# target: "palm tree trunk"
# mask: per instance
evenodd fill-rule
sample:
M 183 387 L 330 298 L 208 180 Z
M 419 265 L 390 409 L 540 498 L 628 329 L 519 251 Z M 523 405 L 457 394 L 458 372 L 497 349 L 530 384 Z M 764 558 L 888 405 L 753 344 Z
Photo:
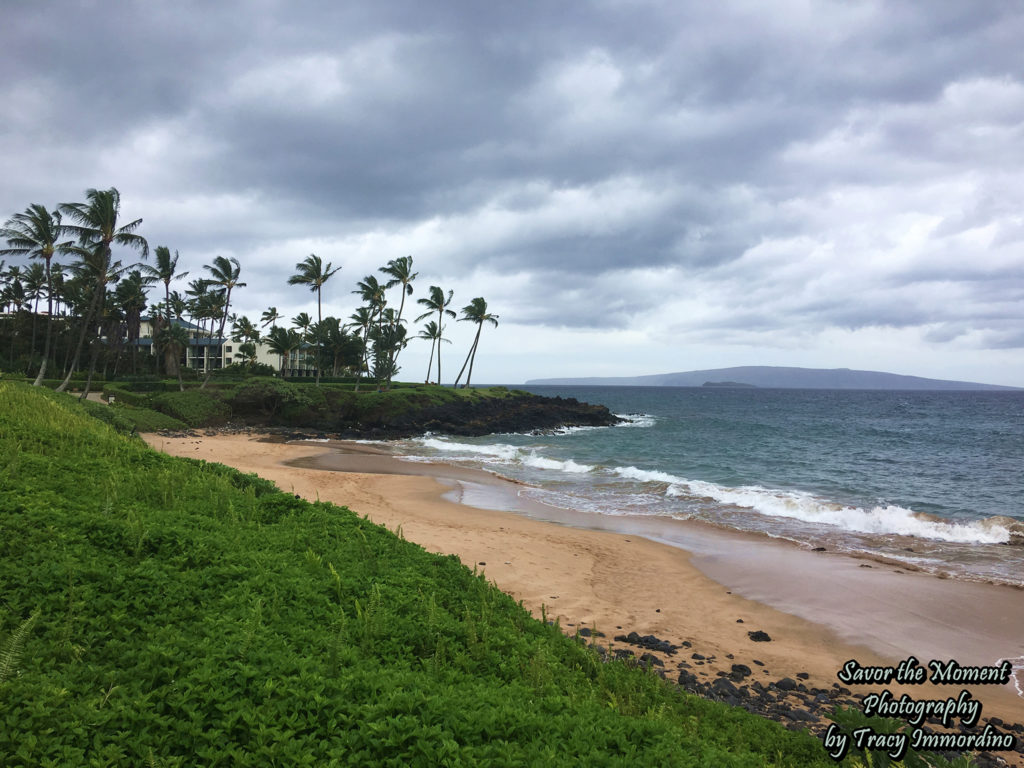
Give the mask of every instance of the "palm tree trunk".
M 439 336 L 437 340 L 437 351 L 438 367 L 437 380 L 438 386 L 442 386 L 441 379 L 442 375 L 441 370 L 441 336 L 443 325 L 443 316 L 444 308 L 443 305 L 439 310 L 438 332 Z
M 221 341 L 220 347 L 221 367 L 224 367 L 224 330 L 229 311 L 230 303 L 231 288 L 229 284 L 226 295 L 220 326 L 218 333 L 218 340 Z M 205 378 L 199 389 L 205 389 L 213 373 L 213 365 L 209 366 Z
M 469 369 L 465 386 L 465 388 L 469 388 L 471 384 L 471 379 L 473 368 L 475 361 L 475 354 L 477 350 L 479 337 L 480 337 L 480 331 L 482 328 L 482 322 L 478 328 L 477 336 L 472 348 Z
M 94 317 L 97 313 L 97 308 L 101 305 L 104 289 L 102 284 L 98 284 L 94 291 L 93 299 L 87 311 L 74 355 L 65 377 L 61 384 L 57 387 L 56 391 L 61 392 L 66 390 L 73 374 L 78 365 L 84 345 L 86 336 Z
M 35 347 L 37 336 L 38 307 L 39 299 L 37 294 L 33 310 L 32 330 L 31 334 L 30 351 L 25 372 L 27 377 L 29 375 L 35 351 Z
M 52 332 L 53 301 L 52 292 L 52 284 L 50 266 L 50 262 L 47 258 L 46 263 L 47 291 L 48 295 L 48 312 L 42 362 L 33 385 L 37 387 L 41 386 L 45 376 L 51 344 Z
M 425 383 L 429 384 L 430 375 L 431 371 L 434 354 L 434 347 L 440 343 L 436 339 L 432 341 L 431 353 L 428 365 L 428 371 Z
M 482 323 L 478 325 L 478 330 L 473 343 L 461 370 L 454 383 L 452 388 L 458 388 L 458 384 L 461 379 L 462 374 L 465 370 L 471 359 L 475 354 L 476 349 L 482 327 Z
M 317 286 L 318 308 L 318 326 L 317 349 L 315 380 L 315 386 L 320 387 L 320 371 L 322 359 L 322 351 L 320 335 L 322 332 L 322 318 L 321 295 L 321 287 Z

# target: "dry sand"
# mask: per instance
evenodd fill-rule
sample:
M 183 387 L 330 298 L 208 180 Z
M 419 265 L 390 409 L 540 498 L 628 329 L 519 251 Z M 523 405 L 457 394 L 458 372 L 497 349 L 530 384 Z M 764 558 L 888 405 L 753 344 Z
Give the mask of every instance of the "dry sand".
M 892 664 L 912 654 L 922 661 L 955 658 L 964 663 L 991 664 L 991 651 L 1011 643 L 1024 650 L 1024 590 L 942 580 L 921 574 L 895 573 L 892 567 L 836 556 L 829 557 L 697 527 L 674 546 L 651 540 L 680 538 L 657 527 L 632 533 L 588 529 L 534 519 L 544 512 L 523 507 L 514 512 L 476 508 L 444 498 L 461 489 L 488 489 L 515 499 L 515 485 L 483 473 L 443 465 L 402 462 L 371 446 L 267 443 L 254 435 L 216 435 L 198 437 L 143 436 L 154 447 L 173 455 L 217 461 L 272 480 L 283 490 L 344 505 L 433 552 L 457 555 L 467 566 L 474 566 L 537 616 L 557 617 L 567 631 L 586 627 L 614 635 L 632 631 L 692 647 L 665 661 L 671 678 L 680 659 L 709 680 L 736 663 L 746 664 L 763 684 L 807 672 L 807 687 L 831 688 L 842 665 L 852 657 L 864 664 Z M 1024 723 L 1024 700 L 1005 687 L 966 686 L 988 717 L 995 715 L 1010 723 Z M 919 699 L 956 697 L 961 686 L 893 688 Z M 772 642 L 753 642 L 747 633 L 758 629 L 769 634 Z M 587 523 L 563 512 L 551 517 L 565 523 Z M 850 687 L 855 692 L 879 692 L 879 686 Z M 710 658 L 702 664 L 689 658 L 694 651 Z

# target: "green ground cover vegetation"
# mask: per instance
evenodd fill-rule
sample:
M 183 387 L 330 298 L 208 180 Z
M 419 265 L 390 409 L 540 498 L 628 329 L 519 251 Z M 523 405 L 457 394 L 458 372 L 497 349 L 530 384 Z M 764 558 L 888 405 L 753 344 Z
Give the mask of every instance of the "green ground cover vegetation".
M 390 424 L 427 409 L 462 403 L 478 403 L 530 395 L 503 387 L 468 389 L 443 388 L 438 386 L 395 382 L 390 390 L 381 391 L 365 388 L 356 392 L 354 383 L 323 383 L 319 386 L 276 378 L 251 376 L 233 380 L 213 379 L 205 389 L 196 384 L 180 392 L 175 381 L 113 382 L 103 385 L 103 397 L 125 405 L 158 411 L 190 427 L 220 426 L 229 420 L 287 426 L 318 426 L 325 429 L 371 424 Z
M 123 411 L 0 381 L 0 764 L 7 766 L 284 766 L 631 765 L 795 767 L 832 765 L 817 739 L 738 710 L 683 694 L 650 672 L 600 660 L 592 650 L 541 621 L 453 557 L 436 556 L 339 506 L 301 501 L 264 480 L 211 463 L 169 457 L 89 416 L 86 410 Z

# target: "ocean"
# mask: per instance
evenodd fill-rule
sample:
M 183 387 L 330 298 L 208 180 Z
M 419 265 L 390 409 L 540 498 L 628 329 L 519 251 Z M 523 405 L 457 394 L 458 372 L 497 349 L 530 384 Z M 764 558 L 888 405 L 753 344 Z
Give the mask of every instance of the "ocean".
M 1024 392 L 925 392 L 624 387 L 515 386 L 541 395 L 569 397 L 604 405 L 628 421 L 621 426 L 467 438 L 432 435 L 398 442 L 406 461 L 433 460 L 486 469 L 525 484 L 520 495 L 548 505 L 600 516 L 656 516 L 666 521 L 699 520 L 712 525 L 883 560 L 960 579 L 1024 585 Z

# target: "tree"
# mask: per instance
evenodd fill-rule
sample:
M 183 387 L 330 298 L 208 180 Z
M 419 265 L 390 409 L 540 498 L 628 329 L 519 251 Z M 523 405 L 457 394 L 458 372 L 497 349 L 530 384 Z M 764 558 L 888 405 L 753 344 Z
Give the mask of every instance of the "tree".
M 229 259 L 222 256 L 216 256 L 212 265 L 205 265 L 205 269 L 211 272 L 210 285 L 222 288 L 225 292 L 224 304 L 221 316 L 220 326 L 217 337 L 221 345 L 221 351 L 222 365 L 226 364 L 223 351 L 224 331 L 229 309 L 232 290 L 238 287 L 244 287 L 246 284 L 239 281 L 240 273 L 240 265 L 237 259 L 233 257 Z M 205 388 L 212 375 L 212 367 L 208 370 L 200 389 Z
M 418 273 L 412 272 L 413 257 L 411 255 L 391 260 L 387 265 L 379 270 L 392 278 L 386 285 L 387 288 L 401 285 L 401 299 L 395 325 L 401 325 L 405 298 L 413 293 L 412 281 L 417 277 Z M 392 352 L 391 362 L 394 367 L 402 347 L 398 346 Z
M 141 269 L 143 274 L 152 279 L 162 281 L 165 287 L 165 309 L 167 325 L 170 326 L 171 322 L 170 291 L 169 286 L 172 280 L 186 277 L 188 272 L 177 272 L 177 265 L 180 257 L 177 249 L 172 257 L 169 247 L 164 246 L 157 246 L 154 250 L 156 266 L 142 265 Z
M 276 307 L 271 307 L 262 313 L 261 318 L 261 323 L 260 327 L 274 326 L 276 322 L 281 316 Z
M 429 321 L 417 337 L 418 338 L 431 341 L 431 351 L 430 360 L 428 364 L 428 372 L 426 378 L 425 383 L 429 384 L 434 354 L 434 347 L 440 348 L 441 341 L 451 344 L 450 340 L 442 338 L 443 328 L 439 327 L 435 321 Z M 439 377 L 440 375 L 440 361 L 439 363 Z
M 324 353 L 330 355 L 331 367 L 333 376 L 338 376 L 341 367 L 356 369 L 363 361 L 363 345 L 358 336 L 350 333 L 341 324 L 339 319 L 334 317 L 328 317 L 315 326 L 315 332 Z
M 364 328 L 364 365 L 369 369 L 369 347 L 367 343 L 369 339 L 369 331 L 376 320 L 378 331 L 383 323 L 383 312 L 386 305 L 386 285 L 380 283 L 374 275 L 369 275 L 357 284 L 357 288 L 353 293 L 359 294 L 365 303 L 364 308 L 369 319 L 364 325 L 361 318 L 357 319 L 359 312 L 351 317 Z M 359 381 L 357 377 L 356 392 L 359 388 Z
M 26 298 L 32 303 L 31 316 L 32 314 L 31 337 L 28 359 L 25 374 L 29 376 L 36 349 L 39 301 L 46 292 L 47 280 L 46 272 L 43 264 L 33 261 L 23 273 L 22 277 Z
M 239 318 L 236 318 L 233 324 L 231 336 L 232 340 L 236 342 L 258 342 L 261 334 L 259 330 L 248 317 L 243 315 Z
M 179 391 L 184 391 L 181 369 L 181 356 L 188 348 L 190 339 L 188 331 L 182 325 L 169 325 L 162 329 L 159 335 L 159 345 L 171 354 L 175 363 L 174 368 L 179 384 Z
M 446 314 L 452 318 L 457 317 L 456 313 L 448 308 L 453 299 L 453 291 L 449 290 L 446 297 L 441 287 L 437 286 L 430 286 L 428 297 L 419 299 L 418 303 L 428 308 L 428 311 L 416 318 L 417 323 L 437 311 L 438 317 L 437 326 L 443 330 L 443 321 Z M 437 345 L 438 373 L 438 384 L 441 385 L 441 366 L 440 341 Z
M 467 363 L 469 364 L 469 370 L 464 388 L 470 386 L 473 365 L 484 321 L 488 322 L 497 328 L 499 316 L 489 313 L 486 301 L 481 296 L 472 300 L 470 304 L 462 309 L 463 316 L 458 320 L 474 322 L 477 324 L 477 331 L 468 356 L 453 386 L 457 387 Z
M 59 242 L 66 235 L 59 210 L 49 212 L 42 204 L 32 204 L 22 213 L 16 214 L 6 222 L 0 234 L 7 242 L 7 248 L 0 250 L 0 255 L 14 255 L 40 259 L 44 261 L 47 295 L 47 321 L 42 362 L 33 386 L 41 386 L 46 372 L 50 351 L 52 334 L 53 296 L 52 261 L 55 256 L 67 253 L 71 245 L 71 241 Z
M 235 354 L 234 357 L 248 367 L 252 367 L 257 362 L 257 347 L 255 343 L 251 341 L 247 341 L 239 345 L 238 350 Z
M 288 329 L 273 325 L 268 335 L 264 340 L 271 352 L 281 356 L 281 377 L 285 378 L 285 364 L 291 352 L 299 348 L 302 343 L 302 336 L 293 329 Z
M 331 262 L 324 267 L 321 259 L 313 253 L 304 260 L 296 264 L 296 273 L 289 278 L 288 282 L 291 286 L 299 284 L 309 286 L 310 291 L 316 292 L 318 305 L 318 323 L 323 323 L 321 299 L 323 284 L 342 267 L 332 268 Z M 319 354 L 318 355 L 318 364 L 316 368 L 316 383 L 319 387 L 320 376 Z
M 120 197 L 118 190 L 113 187 L 107 190 L 87 189 L 85 203 L 64 203 L 57 207 L 63 218 L 71 220 L 73 224 L 64 225 L 65 231 L 78 237 L 78 247 L 74 250 L 85 259 L 95 260 L 93 271 L 96 277 L 91 302 L 86 312 L 81 332 L 72 363 L 65 378 L 56 390 L 63 391 L 67 388 L 73 372 L 77 367 L 88 332 L 101 313 L 110 270 L 111 246 L 116 245 L 140 251 L 143 258 L 148 256 L 149 247 L 146 239 L 136 233 L 143 219 L 137 219 L 119 227 Z M 93 354 L 88 378 L 81 397 L 87 397 L 96 359 Z
M 156 280 L 152 277 L 145 276 L 138 270 L 133 270 L 118 284 L 115 293 L 118 304 L 124 316 L 127 343 L 132 347 L 132 373 L 137 374 L 137 350 L 141 327 L 141 316 L 146 307 L 147 299 L 145 290 L 148 285 Z

